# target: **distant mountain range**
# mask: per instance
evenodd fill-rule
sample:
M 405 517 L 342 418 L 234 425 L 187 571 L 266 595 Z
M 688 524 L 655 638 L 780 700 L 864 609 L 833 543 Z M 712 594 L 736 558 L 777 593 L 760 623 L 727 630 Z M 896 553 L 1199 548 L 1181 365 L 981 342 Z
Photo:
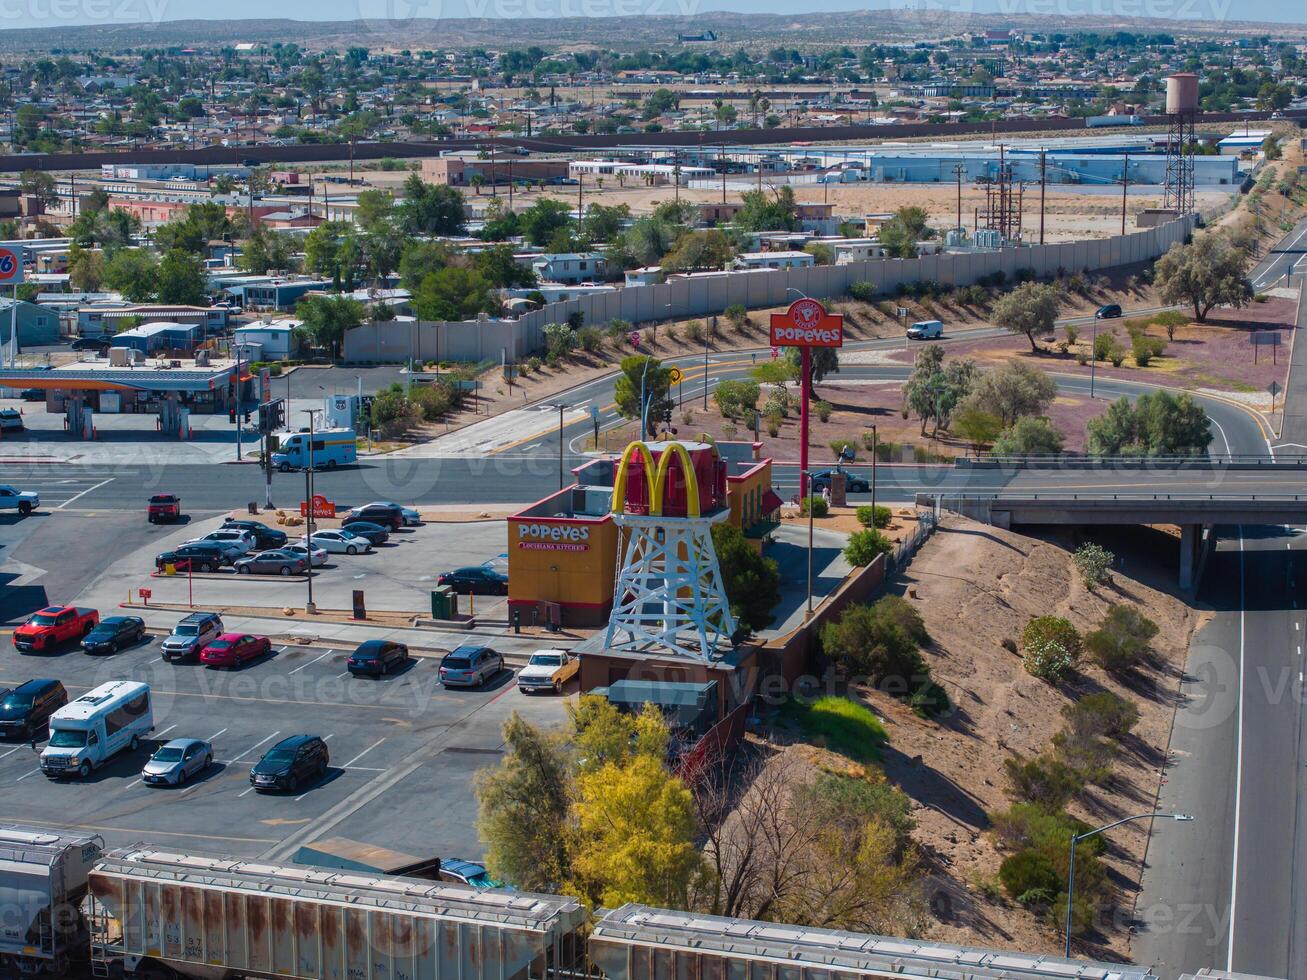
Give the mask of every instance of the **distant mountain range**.
M 456 47 L 597 46 L 627 49 L 676 45 L 678 33 L 716 32 L 718 39 L 711 47 L 725 49 L 762 44 L 852 46 L 884 41 L 937 38 L 970 30 L 1008 28 L 1046 32 L 1103 31 L 1157 32 L 1220 36 L 1267 33 L 1279 40 L 1307 40 L 1307 26 L 1233 21 L 1192 21 L 1116 16 L 1053 17 L 972 12 L 972 0 L 906 0 L 894 10 L 805 11 L 801 16 L 717 11 L 685 16 L 574 17 L 498 19 L 482 18 L 383 18 L 342 21 L 303 21 L 279 19 L 163 21 L 159 23 L 45 27 L 0 30 L 0 53 L 106 51 L 185 46 L 211 47 L 248 42 L 268 43 L 278 41 L 315 49 L 364 45 L 371 49 L 415 50 Z

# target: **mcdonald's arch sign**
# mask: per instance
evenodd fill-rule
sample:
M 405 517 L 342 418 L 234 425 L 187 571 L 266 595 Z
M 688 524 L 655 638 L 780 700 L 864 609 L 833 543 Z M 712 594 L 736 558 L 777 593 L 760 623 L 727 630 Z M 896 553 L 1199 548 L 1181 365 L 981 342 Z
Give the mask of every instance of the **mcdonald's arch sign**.
M 650 516 L 658 516 L 663 514 L 665 488 L 673 459 L 679 460 L 687 489 L 687 517 L 697 518 L 702 516 L 698 480 L 691 457 L 685 446 L 677 442 L 667 444 L 655 469 L 651 451 L 643 441 L 629 443 L 622 456 L 615 475 L 612 502 L 612 512 L 617 515 L 624 511 L 629 468 L 631 460 L 638 456 L 642 464 L 642 471 L 645 479 Z
M 841 347 L 843 339 L 843 315 L 828 313 L 822 304 L 815 299 L 803 298 L 792 303 L 784 313 L 772 314 L 770 320 L 770 340 L 773 347 Z

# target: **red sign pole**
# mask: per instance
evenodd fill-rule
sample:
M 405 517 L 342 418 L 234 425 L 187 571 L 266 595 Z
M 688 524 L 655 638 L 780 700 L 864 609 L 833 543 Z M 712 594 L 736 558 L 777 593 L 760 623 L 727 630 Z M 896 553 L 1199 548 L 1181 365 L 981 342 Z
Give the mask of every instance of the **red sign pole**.
M 821 303 L 805 296 L 789 306 L 785 313 L 771 315 L 771 340 L 774 357 L 782 346 L 801 348 L 801 396 L 800 497 L 807 497 L 809 493 L 808 465 L 809 421 L 809 407 L 811 391 L 811 348 L 815 346 L 837 348 L 842 346 L 843 336 L 842 315 L 829 314 Z

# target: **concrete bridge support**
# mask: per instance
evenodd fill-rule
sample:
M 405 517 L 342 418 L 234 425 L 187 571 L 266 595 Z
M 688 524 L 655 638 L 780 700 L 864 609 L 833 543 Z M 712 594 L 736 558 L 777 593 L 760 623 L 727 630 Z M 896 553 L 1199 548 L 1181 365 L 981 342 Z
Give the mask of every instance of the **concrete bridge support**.
M 1179 584 L 1182 589 L 1191 592 L 1196 592 L 1206 560 L 1211 540 L 1210 527 L 1202 524 L 1181 524 L 1179 575 Z

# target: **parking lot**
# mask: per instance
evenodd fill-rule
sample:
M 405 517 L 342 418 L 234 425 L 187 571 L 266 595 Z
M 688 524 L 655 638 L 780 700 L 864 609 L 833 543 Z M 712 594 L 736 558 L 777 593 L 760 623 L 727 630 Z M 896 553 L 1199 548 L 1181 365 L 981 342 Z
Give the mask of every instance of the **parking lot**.
M 403 672 L 378 680 L 349 677 L 344 664 L 348 649 L 276 647 L 270 657 L 235 671 L 214 671 L 192 664 L 168 664 L 160 658 L 157 638 L 109 657 L 91 657 L 78 650 L 47 656 L 25 656 L 15 652 L 6 637 L 0 644 L 0 688 L 15 686 L 34 676 L 61 679 L 73 699 L 109 679 L 134 679 L 150 684 L 154 700 L 155 739 L 133 754 L 122 754 L 84 781 L 47 781 L 29 744 L 0 741 L 0 822 L 58 823 L 103 834 L 112 845 L 144 840 L 198 850 L 288 861 L 307 840 L 341 836 L 425 856 L 477 858 L 481 853 L 475 828 L 474 773 L 500 761 L 502 724 L 514 709 L 539 725 L 559 725 L 566 716 L 563 698 L 522 696 L 507 669 L 480 690 L 447 690 L 438 682 L 436 658 L 418 658 Z M 248 783 L 248 769 L 279 739 L 304 732 L 326 739 L 332 762 L 326 777 L 291 794 L 256 794 Z M 210 771 L 181 788 L 151 788 L 139 782 L 140 769 L 157 744 L 175 737 L 201 738 L 213 742 L 215 762 Z

